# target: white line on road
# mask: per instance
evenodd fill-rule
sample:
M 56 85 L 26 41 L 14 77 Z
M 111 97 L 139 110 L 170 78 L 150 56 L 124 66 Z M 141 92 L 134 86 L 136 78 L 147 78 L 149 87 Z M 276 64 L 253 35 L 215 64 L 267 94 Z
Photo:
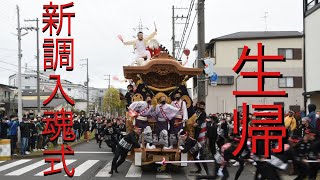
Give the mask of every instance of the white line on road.
M 55 165 L 54 164 L 54 169 L 58 169 L 62 168 L 62 172 L 63 170 L 63 163 L 61 162 L 59 163 Z M 44 172 L 49 171 L 51 171 L 51 167 L 49 168 L 44 170 L 35 175 L 36 176 L 44 176 Z M 76 161 L 77 160 L 65 160 L 66 164 L 67 165 L 68 165 Z M 69 171 L 71 170 L 70 168 Z
M 0 161 L 0 163 L 4 162 L 5 161 Z
M 98 152 L 84 151 L 75 151 L 75 154 L 112 154 L 112 152 Z
M 28 166 L 26 166 L 22 168 L 7 174 L 5 175 L 8 176 L 18 176 L 30 171 L 46 164 L 47 163 L 43 160 L 40 161 L 35 163 L 34 163 Z
M 159 173 L 156 174 L 156 179 L 172 179 L 172 178 L 171 174 L 163 172 Z
M 126 177 L 141 178 L 142 172 L 141 173 L 141 168 L 136 166 L 133 164 L 132 164 L 128 172 L 125 177 Z
M 95 177 L 111 177 L 111 174 L 109 174 L 109 171 L 111 171 L 112 161 L 111 161 L 107 163 L 107 165 L 98 172 Z
M 91 168 L 94 164 L 95 164 L 100 160 L 87 160 L 87 161 L 83 163 L 77 167 L 76 166 L 74 176 L 80 176 L 86 171 Z M 65 176 L 67 176 L 66 174 Z
M 7 164 L 0 167 L 0 172 L 8 169 L 22 164 L 28 162 L 32 160 L 30 159 L 23 159 L 25 160 L 20 160 Z

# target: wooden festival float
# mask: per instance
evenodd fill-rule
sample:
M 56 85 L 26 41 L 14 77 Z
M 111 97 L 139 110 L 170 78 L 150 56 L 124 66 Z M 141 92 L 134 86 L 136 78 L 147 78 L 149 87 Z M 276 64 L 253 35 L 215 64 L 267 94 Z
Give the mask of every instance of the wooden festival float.
M 133 81 L 136 86 L 135 94 L 132 98 L 132 101 L 142 101 L 146 99 L 146 94 L 150 94 L 152 97 L 152 105 L 155 107 L 159 102 L 159 98 L 163 96 L 167 96 L 167 103 L 171 103 L 175 93 L 179 92 L 181 94 L 181 98 L 186 102 L 189 116 L 189 120 L 187 121 L 185 129 L 193 136 L 193 125 L 196 119 L 196 115 L 193 106 L 192 100 L 189 95 L 186 86 L 186 82 L 188 79 L 201 74 L 204 70 L 197 68 L 189 68 L 182 66 L 180 62 L 172 57 L 165 48 L 160 46 L 158 50 L 150 53 L 153 55 L 150 61 L 144 65 L 140 66 L 124 66 L 123 69 L 125 78 Z M 181 154 L 179 150 L 179 142 L 177 147 L 176 145 L 173 149 L 164 149 L 157 144 L 155 149 L 135 148 L 132 152 L 134 159 L 134 164 L 137 166 L 143 166 L 153 164 L 163 160 L 163 158 L 170 161 L 185 161 L 189 159 L 187 154 Z M 149 117 L 148 122 L 153 132 L 155 132 L 156 120 Z M 127 116 L 127 130 L 131 132 L 133 119 Z M 178 163 L 177 166 L 187 166 L 187 163 Z M 163 165 L 161 169 L 158 166 L 158 171 L 164 170 Z M 145 148 L 143 139 L 142 143 Z

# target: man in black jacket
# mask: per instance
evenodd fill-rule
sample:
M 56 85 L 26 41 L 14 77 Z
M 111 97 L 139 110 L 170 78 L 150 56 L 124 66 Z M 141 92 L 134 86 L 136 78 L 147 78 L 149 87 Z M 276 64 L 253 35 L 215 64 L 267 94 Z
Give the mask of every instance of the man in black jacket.
M 132 98 L 134 94 L 133 87 L 131 84 L 127 86 L 127 88 L 128 92 L 126 93 L 125 98 L 127 102 L 126 108 L 128 108 L 132 102 Z
M 319 140 L 315 139 L 318 137 L 318 131 L 317 131 L 313 129 L 309 129 L 305 131 L 305 135 L 306 134 L 300 142 L 296 144 L 295 148 L 294 146 L 295 159 L 294 163 L 298 171 L 298 176 L 294 179 L 299 180 L 305 179 L 308 175 L 310 180 L 315 180 L 317 176 L 317 172 L 319 168 L 319 164 L 316 162 L 309 163 L 304 160 L 317 160 L 320 147 L 319 146 Z
M 21 155 L 25 155 L 30 153 L 26 152 L 28 146 L 28 142 L 30 137 L 30 130 L 29 125 L 30 123 L 26 118 L 22 120 L 24 121 L 20 123 L 21 139 L 21 146 L 20 151 Z
M 196 140 L 188 136 L 188 134 L 184 131 L 183 130 L 180 134 L 180 138 L 184 141 L 184 146 L 182 150 L 181 148 L 181 153 L 186 153 L 190 152 L 190 153 L 193 157 L 194 160 L 204 160 L 204 158 L 202 156 L 203 148 L 200 143 Z M 191 171 L 191 173 L 201 173 L 202 168 L 201 167 L 200 163 L 195 163 L 196 167 L 197 165 L 197 170 L 195 171 Z M 209 174 L 208 170 L 207 163 L 202 163 L 203 166 L 208 176 Z
M 305 132 L 306 130 L 310 130 L 311 128 L 310 124 L 309 123 L 309 119 L 308 117 L 304 117 L 303 119 L 302 117 L 301 123 L 298 128 L 297 131 L 296 131 L 299 138 L 304 138 L 305 134 L 306 134 Z
M 195 131 L 195 136 L 194 136 L 197 141 L 201 130 L 201 128 L 202 123 L 203 123 L 207 122 L 205 121 L 207 116 L 205 110 L 205 102 L 201 101 L 199 103 L 199 109 L 198 107 L 196 113 L 198 118 L 197 119 L 195 125 L 194 123 Z
M 0 121 L 1 131 L 0 135 L 0 139 L 7 139 L 8 138 L 7 131 L 9 127 L 7 123 L 8 120 L 6 119 L 1 119 Z
M 208 140 L 210 151 L 210 153 L 211 151 L 213 158 L 216 153 L 216 148 L 217 132 L 217 122 L 218 120 L 216 116 L 211 116 L 210 115 L 209 120 L 207 123 L 207 132 L 206 136 Z
M 76 137 L 76 141 L 75 139 L 76 143 L 80 138 L 80 128 L 81 130 L 80 124 L 78 120 L 79 119 L 74 119 L 73 126 L 74 133 Z
M 139 136 L 141 133 L 141 128 L 135 127 L 133 132 L 130 133 L 120 140 L 120 141 L 115 152 L 115 155 L 113 159 L 112 164 L 111 171 L 108 173 L 112 175 L 114 170 L 117 174 L 118 173 L 117 169 L 125 160 L 129 151 L 133 148 L 138 148 L 142 146 L 138 143 L 139 137 Z
M 104 139 L 107 144 L 112 150 L 113 153 L 115 153 L 116 147 L 117 143 L 118 145 L 117 135 L 121 134 L 120 133 L 113 125 L 111 119 L 107 120 L 107 125 L 103 130 L 101 135 L 101 139 Z M 101 145 L 102 141 L 100 141 L 99 144 L 99 148 L 101 148 Z
M 96 129 L 95 134 L 96 143 L 102 144 L 99 142 L 102 140 L 99 140 L 103 137 L 101 135 L 102 133 L 104 128 L 103 125 L 103 121 L 102 123 L 101 119 L 98 119 L 95 124 L 93 128 L 91 129 Z M 101 147 L 100 145 L 99 147 Z
M 239 156 L 234 156 L 233 153 L 239 144 L 241 138 L 236 136 L 234 138 L 232 143 L 227 143 L 222 146 L 221 155 L 222 153 L 225 162 L 224 164 L 223 171 L 223 175 L 222 180 L 225 180 L 229 178 L 229 173 L 227 167 L 225 163 L 229 161 L 231 159 L 235 160 L 240 163 L 238 164 L 240 165 L 237 171 L 235 176 L 235 180 L 237 180 L 240 176 L 244 168 L 244 160 Z M 216 173 L 218 172 L 219 166 L 216 165 Z
M 36 151 L 36 145 L 38 137 L 38 133 L 36 127 L 36 126 L 33 119 L 31 120 L 30 121 L 29 125 L 30 133 L 29 144 L 27 150 L 28 151 L 33 150 L 31 151 Z
M 120 119 L 118 125 L 117 126 L 117 130 L 118 128 L 120 135 L 119 133 L 118 138 L 119 140 L 123 138 L 125 133 L 126 133 L 126 125 L 123 120 L 124 119 Z

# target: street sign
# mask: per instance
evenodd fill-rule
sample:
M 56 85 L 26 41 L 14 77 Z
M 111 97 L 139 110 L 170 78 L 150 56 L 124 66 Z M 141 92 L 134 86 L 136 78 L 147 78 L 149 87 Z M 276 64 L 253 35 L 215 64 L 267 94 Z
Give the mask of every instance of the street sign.
M 214 72 L 213 72 L 211 77 L 210 78 L 210 85 L 213 86 L 217 86 L 218 75 Z

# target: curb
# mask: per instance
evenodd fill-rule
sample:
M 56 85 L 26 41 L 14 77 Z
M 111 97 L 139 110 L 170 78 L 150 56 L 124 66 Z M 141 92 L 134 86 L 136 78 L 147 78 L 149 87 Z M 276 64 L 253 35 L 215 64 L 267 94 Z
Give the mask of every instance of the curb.
M 11 160 L 26 159 L 41 157 L 45 156 L 43 154 L 44 151 L 38 151 L 29 155 L 25 155 L 21 156 L 22 155 L 15 156 L 11 156 Z M 86 140 L 81 140 L 77 142 L 75 142 L 69 146 L 73 147 L 84 143 L 87 142 Z M 92 138 L 89 141 L 90 141 L 95 138 Z

